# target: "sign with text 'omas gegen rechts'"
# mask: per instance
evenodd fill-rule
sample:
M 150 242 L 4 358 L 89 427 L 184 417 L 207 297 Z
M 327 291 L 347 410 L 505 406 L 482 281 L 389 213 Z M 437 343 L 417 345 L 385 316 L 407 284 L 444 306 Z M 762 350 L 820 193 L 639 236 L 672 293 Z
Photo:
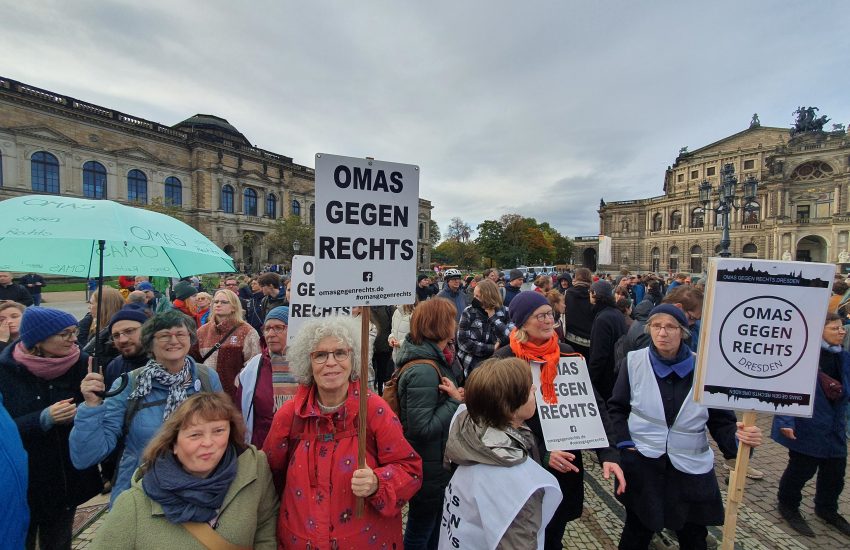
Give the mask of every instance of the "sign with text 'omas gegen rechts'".
M 388 305 L 413 302 L 416 275 L 419 171 L 418 166 L 317 153 L 315 174 L 316 192 L 315 256 L 316 260 L 316 305 L 321 306 Z
M 303 323 L 309 318 L 318 317 L 326 317 L 332 315 L 351 315 L 351 307 L 322 307 L 315 305 L 315 258 L 311 256 L 297 255 L 292 258 L 292 272 L 289 311 L 289 321 L 287 333 L 287 345 L 291 344 L 295 337 L 299 332 Z
M 823 329 L 835 266 L 831 264 L 762 260 L 712 258 L 706 288 L 694 390 L 695 399 L 707 407 L 748 410 L 770 413 L 811 417 Z

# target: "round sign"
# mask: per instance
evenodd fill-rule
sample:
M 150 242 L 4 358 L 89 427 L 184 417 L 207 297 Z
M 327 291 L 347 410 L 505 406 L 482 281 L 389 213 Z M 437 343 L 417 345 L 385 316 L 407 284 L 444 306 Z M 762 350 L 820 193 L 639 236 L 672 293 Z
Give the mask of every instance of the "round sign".
M 808 326 L 802 312 L 791 302 L 782 298 L 771 296 L 757 296 L 743 301 L 733 308 L 723 320 L 719 335 L 721 352 L 727 363 L 738 372 L 748 377 L 760 379 L 774 378 L 790 371 L 801 359 L 806 349 L 808 340 Z

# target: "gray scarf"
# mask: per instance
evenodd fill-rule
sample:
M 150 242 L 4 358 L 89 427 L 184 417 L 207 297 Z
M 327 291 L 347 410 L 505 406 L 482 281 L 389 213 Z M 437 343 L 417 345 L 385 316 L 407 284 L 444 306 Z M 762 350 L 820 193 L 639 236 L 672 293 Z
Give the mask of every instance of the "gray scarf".
M 187 397 L 187 388 L 192 379 L 190 367 L 190 360 L 186 358 L 182 369 L 174 374 L 169 373 L 165 368 L 153 359 L 149 360 L 138 375 L 135 388 L 130 395 L 128 399 L 140 399 L 151 393 L 153 380 L 169 388 L 163 414 L 163 420 L 167 419 L 170 415 Z

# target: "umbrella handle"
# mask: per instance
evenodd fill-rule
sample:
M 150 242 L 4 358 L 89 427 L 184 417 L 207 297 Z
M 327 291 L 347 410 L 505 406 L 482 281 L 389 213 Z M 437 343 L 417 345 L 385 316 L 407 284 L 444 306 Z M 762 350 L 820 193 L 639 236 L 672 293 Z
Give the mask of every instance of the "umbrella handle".
M 110 390 L 102 392 L 95 392 L 99 397 L 104 398 L 112 397 L 121 393 L 126 387 L 129 381 L 129 375 L 126 373 L 122 373 L 120 376 L 120 383 L 118 387 L 113 390 Z

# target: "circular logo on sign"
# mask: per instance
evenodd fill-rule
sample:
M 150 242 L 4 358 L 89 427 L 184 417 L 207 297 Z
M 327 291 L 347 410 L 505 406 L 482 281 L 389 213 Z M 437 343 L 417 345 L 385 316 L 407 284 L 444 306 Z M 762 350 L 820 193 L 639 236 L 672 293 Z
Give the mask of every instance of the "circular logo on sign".
M 791 302 L 782 298 L 771 296 L 757 296 L 741 302 L 728 313 L 722 322 L 719 336 L 721 352 L 727 363 L 739 373 L 752 378 L 764 379 L 777 377 L 789 371 L 798 363 L 806 349 L 808 338 L 808 326 L 802 312 Z

